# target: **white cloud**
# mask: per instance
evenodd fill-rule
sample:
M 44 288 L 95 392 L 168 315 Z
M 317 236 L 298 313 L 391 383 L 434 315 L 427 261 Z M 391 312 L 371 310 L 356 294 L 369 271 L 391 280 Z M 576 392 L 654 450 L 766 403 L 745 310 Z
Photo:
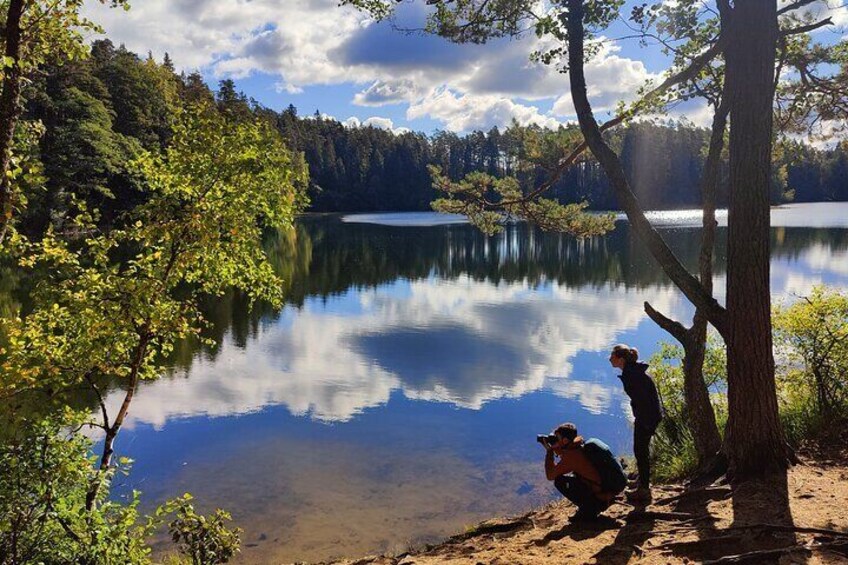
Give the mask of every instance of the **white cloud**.
M 361 126 L 361 122 L 358 117 L 352 116 L 342 122 L 345 127 L 352 128 L 356 128 Z
M 516 41 L 496 40 L 486 45 L 455 45 L 435 37 L 402 34 L 349 7 L 339 7 L 335 0 L 316 0 L 294 3 L 281 0 L 148 0 L 129 11 L 107 9 L 98 3 L 86 3 L 86 14 L 104 25 L 110 38 L 140 53 L 150 50 L 159 58 L 168 50 L 177 65 L 187 69 L 203 68 L 218 76 L 244 77 L 258 71 L 278 76 L 277 90 L 295 94 L 313 85 L 353 84 L 362 86 L 349 102 L 369 108 L 392 104 L 408 104 L 407 119 L 429 118 L 440 122 L 445 129 L 462 132 L 506 125 L 514 118 L 521 123 L 555 127 L 575 114 L 568 87 L 568 77 L 551 65 L 532 64 L 527 57 L 531 51 L 553 47 L 552 40 L 529 36 Z M 624 55 L 619 45 L 607 41 L 585 68 L 590 99 L 597 114 L 612 112 L 619 101 L 631 101 L 647 81 L 657 82 L 662 76 L 649 71 L 642 61 Z M 690 102 L 671 109 L 669 116 L 688 119 L 696 125 L 708 126 L 712 115 L 706 104 Z M 402 17 L 413 23 L 423 17 L 420 4 L 401 4 Z M 834 6 L 826 13 L 839 25 L 848 25 L 848 8 Z M 549 113 L 542 113 L 536 106 L 528 102 L 547 101 L 553 104 Z M 828 4 L 819 1 L 808 8 L 824 15 Z
M 650 73 L 642 62 L 624 57 L 620 55 L 621 47 L 605 41 L 596 57 L 586 63 L 584 70 L 586 78 L 588 97 L 595 113 L 612 112 L 619 101 L 630 102 L 635 100 L 639 89 L 649 81 L 658 79 L 659 75 Z M 553 114 L 559 116 L 574 116 L 576 112 L 569 92 L 556 99 L 552 109 Z
M 342 122 L 343 125 L 349 128 L 368 127 L 372 127 L 386 130 L 391 132 L 396 135 L 400 135 L 412 131 L 408 128 L 404 127 L 395 127 L 392 119 L 384 117 L 374 116 L 368 118 L 363 121 L 355 116 L 351 116 Z
M 391 131 L 394 125 L 392 120 L 388 118 L 374 116 L 366 119 L 362 124 L 363 126 L 368 127 L 373 127 L 381 129 L 385 129 Z
M 418 90 L 410 79 L 403 79 L 401 80 L 392 80 L 388 81 L 378 80 L 366 89 L 358 93 L 354 96 L 353 103 L 362 106 L 381 106 L 385 105 L 411 101 L 418 97 Z
M 529 52 L 547 45 L 534 36 L 515 41 L 499 40 L 486 45 L 454 45 L 436 37 L 400 34 L 385 24 L 377 24 L 351 7 L 338 7 L 336 0 L 312 0 L 308 2 L 289 2 L 282 0 L 146 0 L 128 12 L 107 9 L 98 3 L 86 3 L 85 14 L 102 24 L 112 40 L 142 54 L 150 50 L 159 59 L 167 50 L 178 67 L 189 70 L 201 68 L 217 76 L 245 77 L 257 71 L 278 76 L 278 90 L 296 94 L 313 85 L 355 84 L 363 87 L 351 100 L 353 104 L 372 107 L 390 104 L 409 104 L 408 119 L 429 117 L 442 123 L 444 128 L 457 131 L 506 125 L 513 117 L 523 124 L 533 123 L 553 127 L 560 123 L 553 115 L 542 114 L 536 107 L 515 100 L 558 100 L 554 107 L 555 115 L 567 115 L 567 77 L 551 66 L 532 64 L 527 59 Z M 607 48 L 601 62 L 588 66 L 599 111 L 613 106 L 618 99 L 631 94 L 649 74 L 642 63 L 625 58 L 613 48 Z M 402 17 L 413 24 L 424 16 L 420 4 L 401 4 Z
M 485 129 L 495 126 L 507 126 L 514 118 L 521 125 L 534 124 L 555 129 L 562 123 L 556 119 L 543 114 L 536 107 L 519 104 L 504 96 L 490 95 L 457 94 L 448 89 L 441 89 L 430 96 L 411 104 L 407 112 L 407 118 L 412 119 L 427 117 L 439 120 L 450 130 L 465 132 L 477 129 Z

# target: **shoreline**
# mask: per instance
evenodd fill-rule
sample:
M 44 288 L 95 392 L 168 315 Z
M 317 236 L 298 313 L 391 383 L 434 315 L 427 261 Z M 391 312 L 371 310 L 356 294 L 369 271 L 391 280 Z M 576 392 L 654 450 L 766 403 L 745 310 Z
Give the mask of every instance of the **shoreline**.
M 497 564 L 630 563 L 767 562 L 785 557 L 791 563 L 800 559 L 806 563 L 845 563 L 848 559 L 848 514 L 844 511 L 848 496 L 848 458 L 844 454 L 835 459 L 806 457 L 787 472 L 786 479 L 774 478 L 762 483 L 747 483 L 735 488 L 721 482 L 696 487 L 677 484 L 660 485 L 653 488 L 654 502 L 646 507 L 635 507 L 618 500 L 596 522 L 575 525 L 567 520 L 575 508 L 565 500 L 556 501 L 521 515 L 486 520 L 439 543 L 413 548 L 397 555 L 373 555 L 316 562 L 311 565 L 415 565 L 453 563 L 466 565 Z

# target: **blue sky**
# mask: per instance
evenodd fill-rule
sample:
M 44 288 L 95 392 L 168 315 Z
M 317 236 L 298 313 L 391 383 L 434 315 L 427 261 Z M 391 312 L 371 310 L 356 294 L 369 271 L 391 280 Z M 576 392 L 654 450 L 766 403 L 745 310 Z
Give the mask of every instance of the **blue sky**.
M 506 125 L 515 118 L 519 123 L 552 126 L 574 120 L 566 78 L 553 67 L 529 63 L 528 54 L 545 45 L 531 33 L 519 40 L 499 40 L 486 45 L 453 45 L 437 37 L 400 33 L 385 23 L 377 23 L 350 7 L 338 7 L 338 0 L 136 0 L 129 12 L 111 9 L 94 2 L 87 3 L 86 14 L 104 26 L 108 38 L 142 54 L 150 51 L 159 60 L 168 51 L 179 70 L 199 70 L 213 88 L 221 78 L 233 78 L 241 90 L 263 104 L 279 110 L 293 103 L 302 115 L 320 112 L 352 125 L 367 124 L 398 130 L 405 128 L 431 133 L 438 129 L 463 132 Z M 619 101 L 629 101 L 646 81 L 661 79 L 667 61 L 657 48 L 630 41 L 606 41 L 599 55 L 586 68 L 590 99 L 598 116 L 611 112 Z M 420 25 L 427 9 L 422 1 L 400 3 L 398 17 L 403 25 Z M 689 103 L 671 110 L 672 117 L 684 117 L 698 124 L 707 124 L 710 115 L 701 104 Z M 607 38 L 623 37 L 631 32 L 620 21 L 607 30 Z M 842 7 L 833 14 L 842 30 L 848 22 L 848 9 Z M 629 14 L 629 3 L 621 14 Z

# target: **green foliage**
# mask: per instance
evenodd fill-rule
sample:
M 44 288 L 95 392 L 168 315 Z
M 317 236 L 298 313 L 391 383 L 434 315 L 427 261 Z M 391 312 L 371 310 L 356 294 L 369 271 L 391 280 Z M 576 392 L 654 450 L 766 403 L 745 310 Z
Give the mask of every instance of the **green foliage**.
M 96 24 L 82 15 L 83 0 L 56 0 L 20 2 L 20 20 L 3 21 L 4 32 L 1 39 L 6 54 L 0 62 L 0 81 L 11 102 L 3 111 L 2 120 L 4 127 L 9 126 L 8 136 L 12 136 L 21 111 L 18 101 L 22 83 L 28 80 L 46 64 L 62 64 L 85 58 L 89 52 L 85 39 L 88 34 L 102 31 Z M 4 208 L 0 222 L 4 236 L 13 217 L 27 206 L 26 180 L 21 184 L 13 164 L 7 165 L 6 157 L 11 155 L 12 161 L 17 160 L 16 154 L 30 152 L 30 144 L 13 143 L 10 148 L 3 142 L 3 164 L 1 189 Z M 13 5 L 9 0 L 0 2 L 0 15 L 3 19 L 10 18 Z M 128 9 L 127 0 L 100 0 L 101 3 Z M 20 43 L 7 45 L 6 37 L 17 36 Z
M 175 517 L 167 526 L 173 542 L 178 545 L 180 552 L 190 558 L 192 565 L 215 565 L 229 562 L 239 550 L 241 529 L 230 529 L 225 524 L 231 520 L 231 515 L 219 508 L 209 517 L 198 514 L 191 503 L 192 497 L 186 493 L 182 498 L 171 501 L 158 510 L 156 514 L 176 513 Z
M 73 425 L 75 430 L 83 422 L 82 415 L 67 413 L 59 417 L 25 423 L 14 436 L 0 444 L 0 564 L 31 563 L 149 563 L 149 549 L 146 542 L 156 523 L 141 518 L 138 512 L 138 496 L 136 492 L 128 504 L 111 501 L 107 498 L 108 489 L 102 489 L 97 508 L 91 512 L 85 511 L 85 498 L 94 473 L 90 456 L 91 441 L 77 433 L 68 433 L 68 428 Z M 126 465 L 120 465 L 118 471 L 126 471 Z
M 650 358 L 651 372 L 659 393 L 665 414 L 652 443 L 652 471 L 657 480 L 668 481 L 689 476 L 696 470 L 699 462 L 686 411 L 684 393 L 684 379 L 682 367 L 683 349 L 678 344 L 660 343 L 660 349 Z M 722 430 L 727 418 L 726 398 L 724 394 L 726 383 L 726 350 L 718 335 L 710 334 L 707 340 L 703 373 L 705 383 L 710 391 L 720 430 Z
M 474 172 L 467 175 L 459 182 L 454 182 L 445 176 L 438 167 L 432 165 L 429 169 L 436 189 L 449 196 L 435 200 L 432 204 L 433 209 L 440 212 L 463 214 L 483 232 L 491 235 L 502 230 L 504 221 L 517 218 L 529 220 L 544 230 L 568 233 L 580 237 L 601 235 L 612 229 L 615 217 L 611 214 L 591 214 L 584 212 L 589 203 L 561 204 L 555 200 L 540 198 L 526 200 L 516 177 L 497 178 L 483 172 Z
M 305 168 L 301 160 L 287 150 L 279 136 L 262 123 L 228 124 L 220 115 L 206 107 L 187 110 L 175 126 L 171 145 L 163 154 L 143 152 L 133 165 L 149 195 L 149 201 L 133 210 L 126 227 L 68 243 L 51 229 L 22 261 L 23 266 L 49 270 L 53 275 L 39 284 L 34 293 L 36 307 L 30 316 L 11 324 L 4 376 L 10 390 L 47 385 L 64 386 L 103 376 L 113 378 L 154 378 L 161 373 L 156 358 L 171 349 L 175 341 L 196 333 L 203 324 L 196 303 L 202 295 L 218 295 L 232 288 L 242 288 L 251 298 L 280 303 L 282 286 L 262 249 L 262 229 L 290 227 L 294 214 L 304 206 Z M 87 234 L 96 218 L 79 202 L 80 211 L 74 221 L 79 232 Z
M 262 244 L 264 231 L 290 227 L 293 217 L 305 204 L 306 169 L 301 158 L 288 151 L 278 133 L 259 120 L 233 124 L 213 108 L 204 105 L 184 111 L 174 125 L 170 144 L 164 152 L 141 152 L 131 166 L 148 195 L 147 201 L 133 210 L 119 229 L 96 231 L 97 214 L 88 210 L 83 202 L 75 201 L 78 210 L 72 221 L 76 236 L 68 240 L 50 227 L 41 240 L 26 247 L 19 264 L 44 273 L 33 292 L 31 313 L 5 321 L 6 346 L 0 353 L 0 398 L 11 399 L 13 408 L 6 415 L 10 429 L 26 428 L 25 414 L 15 409 L 17 399 L 42 392 L 50 402 L 42 402 L 39 413 L 48 415 L 65 402 L 58 392 L 80 386 L 92 390 L 101 405 L 95 425 L 107 432 L 99 471 L 84 482 L 83 513 L 98 513 L 112 507 L 103 494 L 115 469 L 111 459 L 113 444 L 139 380 L 156 378 L 162 374 L 162 363 L 177 341 L 198 334 L 203 325 L 199 301 L 238 288 L 253 300 L 280 304 L 283 285 L 266 257 Z M 122 382 L 127 391 L 122 409 L 110 418 L 100 392 L 102 382 Z M 221 551 L 234 548 L 238 539 L 227 538 L 220 527 L 208 533 L 226 541 Z M 130 528 L 130 520 L 122 518 L 116 527 Z M 80 468 L 92 469 L 86 457 Z M 217 528 L 223 516 L 209 522 Z M 182 517 L 193 516 L 187 508 Z
M 842 422 L 848 417 L 848 294 L 818 285 L 808 295 L 788 304 L 780 304 L 774 307 L 773 325 L 780 418 L 788 439 L 794 446 L 808 439 L 826 439 L 831 433 L 840 431 Z M 666 416 L 654 439 L 652 450 L 655 474 L 659 480 L 672 480 L 690 475 L 697 467 L 697 453 L 687 425 L 683 392 L 682 347 L 661 342 L 659 351 L 650 359 L 651 371 L 661 397 Z M 727 418 L 726 397 L 724 390 L 726 377 L 724 348 L 717 337 L 711 335 L 708 339 L 703 378 L 712 392 L 711 397 L 721 431 Z
M 803 297 L 789 305 L 784 304 L 776 306 L 773 319 L 776 353 L 779 360 L 777 374 L 781 403 L 790 408 L 788 420 L 790 435 L 797 439 L 823 430 L 836 419 L 848 416 L 848 294 L 820 286 L 813 288 L 809 296 Z
M 8 441 L 0 443 L 0 564 L 43 563 L 67 563 L 96 565 L 114 563 L 141 565 L 152 563 L 150 541 L 156 530 L 164 526 L 169 517 L 168 529 L 178 551 L 193 564 L 208 565 L 228 562 L 239 549 L 239 529 L 228 529 L 229 514 L 220 510 L 207 517 L 196 513 L 189 494 L 165 503 L 149 516 L 139 514 L 139 493 L 134 490 L 128 502 L 110 499 L 109 486 L 115 474 L 128 474 L 131 461 L 123 457 L 107 477 L 96 477 L 91 456 L 92 441 L 77 432 L 86 423 L 85 414 L 65 411 L 42 419 L 25 422 Z M 100 488 L 97 506 L 88 510 L 84 504 L 92 480 L 105 480 L 104 488 Z
M 89 52 L 85 40 L 88 35 L 94 33 L 102 33 L 102 27 L 82 15 L 83 0 L 55 0 L 51 1 L 28 1 L 22 17 L 21 26 L 25 33 L 22 38 L 21 52 L 18 64 L 23 76 L 27 76 L 44 64 L 50 62 L 61 63 L 85 58 Z M 103 4 L 129 9 L 128 0 L 98 0 Z M 9 0 L 0 2 L 0 11 L 4 18 L 8 10 Z M 4 60 L 0 70 L 0 80 L 4 70 L 14 65 L 14 61 Z

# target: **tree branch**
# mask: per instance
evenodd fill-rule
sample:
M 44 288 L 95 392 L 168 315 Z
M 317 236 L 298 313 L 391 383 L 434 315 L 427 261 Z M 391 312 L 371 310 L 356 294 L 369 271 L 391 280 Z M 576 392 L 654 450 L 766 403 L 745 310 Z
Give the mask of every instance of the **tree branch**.
M 103 420 L 103 425 L 101 426 L 104 430 L 108 430 L 110 426 L 107 410 L 103 397 L 98 388 L 91 378 L 90 374 L 87 373 L 83 376 L 95 393 L 97 397 L 99 405 L 101 409 Z
M 650 303 L 646 301 L 644 303 L 644 309 L 647 315 L 659 326 L 674 337 L 678 341 L 683 344 L 686 342 L 688 331 L 682 324 L 667 317 L 652 307 Z
M 806 6 L 818 0 L 798 0 L 785 6 L 777 11 L 777 15 L 779 16 L 794 10 Z
M 584 53 L 583 6 L 582 0 L 568 0 L 568 21 L 569 71 L 572 96 L 581 130 L 590 148 L 608 176 L 612 187 L 633 228 L 674 283 L 696 307 L 702 309 L 712 324 L 721 332 L 725 325 L 725 310 L 693 275 L 689 273 L 648 220 L 629 184 L 618 156 L 603 139 L 588 100 L 583 66 Z M 718 51 L 725 42 L 720 39 L 707 52 Z M 698 59 L 706 61 L 703 54 Z
M 828 25 L 833 25 L 832 17 L 828 17 L 823 20 L 809 24 L 781 30 L 780 36 L 783 37 L 800 34 L 807 33 Z

